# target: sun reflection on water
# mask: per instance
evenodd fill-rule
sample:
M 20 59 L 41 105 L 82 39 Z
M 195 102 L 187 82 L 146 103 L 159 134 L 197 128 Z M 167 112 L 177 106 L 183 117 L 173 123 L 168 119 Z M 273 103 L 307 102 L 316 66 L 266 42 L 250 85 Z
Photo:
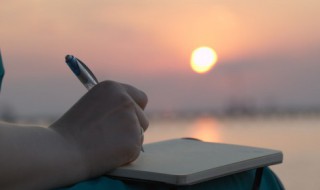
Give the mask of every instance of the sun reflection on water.
M 222 142 L 222 140 L 220 130 L 221 125 L 220 124 L 215 118 L 209 117 L 202 117 L 195 120 L 190 129 L 190 133 L 192 137 L 199 139 L 203 141 L 212 142 Z

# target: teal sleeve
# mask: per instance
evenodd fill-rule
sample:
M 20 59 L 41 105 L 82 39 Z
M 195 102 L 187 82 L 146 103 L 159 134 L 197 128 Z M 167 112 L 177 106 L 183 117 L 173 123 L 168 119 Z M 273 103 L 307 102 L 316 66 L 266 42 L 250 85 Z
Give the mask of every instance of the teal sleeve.
M 99 178 L 82 182 L 74 185 L 70 187 L 55 189 L 58 190 L 113 190 L 148 190 L 146 189 L 163 190 L 172 189 L 173 186 L 169 185 L 161 184 L 140 182 L 126 181 L 117 180 L 106 177 L 101 177 Z M 255 170 L 252 170 L 212 180 L 194 185 L 177 187 L 176 189 L 183 190 L 212 190 L 210 189 L 219 190 L 244 190 L 251 189 L 254 181 L 255 174 Z M 263 174 L 261 183 L 260 190 L 284 190 L 284 188 L 280 181 L 277 177 L 269 168 L 264 168 Z
M 99 178 L 98 178 L 82 182 L 79 183 L 69 187 L 59 188 L 54 190 L 127 190 L 126 184 L 119 180 L 115 180 L 105 177 L 101 177 Z
M 4 73 L 3 61 L 2 63 L 1 50 L 0 53 L 0 91 L 1 89 L 2 80 L 4 76 L 5 71 Z
M 219 190 L 251 190 L 254 182 L 256 169 L 253 170 L 251 170 L 239 173 L 216 179 L 207 181 L 207 182 L 197 184 L 190 187 L 184 188 L 186 189 L 199 190 L 212 190 L 210 189 Z M 260 190 L 283 190 L 285 189 L 280 181 L 276 175 L 276 173 L 275 175 L 269 167 L 264 168 L 260 186 Z

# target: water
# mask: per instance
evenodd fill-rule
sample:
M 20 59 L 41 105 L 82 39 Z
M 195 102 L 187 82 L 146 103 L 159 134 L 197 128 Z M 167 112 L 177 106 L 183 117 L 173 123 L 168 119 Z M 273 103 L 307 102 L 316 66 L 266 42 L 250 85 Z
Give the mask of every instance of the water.
M 277 165 L 270 167 L 275 171 L 282 181 L 287 189 L 293 190 L 308 189 L 320 189 L 320 180 L 318 180 L 320 171 L 320 153 L 318 148 L 320 140 L 320 115 L 307 116 L 266 117 L 246 118 L 215 118 L 211 116 L 207 116 L 184 119 L 156 120 L 151 120 L 149 129 L 145 132 L 145 143 L 175 138 L 188 137 L 192 137 L 211 142 L 219 142 L 253 146 L 281 150 L 284 155 L 284 160 L 282 164 Z

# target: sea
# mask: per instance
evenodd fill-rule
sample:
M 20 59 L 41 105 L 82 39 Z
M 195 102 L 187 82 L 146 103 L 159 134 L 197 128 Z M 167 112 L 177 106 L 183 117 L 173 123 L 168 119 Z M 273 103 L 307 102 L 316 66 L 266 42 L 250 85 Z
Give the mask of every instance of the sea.
M 217 117 L 210 115 L 200 115 L 192 117 L 151 118 L 149 127 L 145 134 L 145 139 L 144 143 L 149 143 L 171 139 L 189 137 L 196 138 L 204 141 L 253 146 L 257 147 L 273 149 L 279 150 L 283 152 L 284 158 L 283 163 L 276 165 L 270 167 L 280 178 L 286 189 L 291 190 L 299 190 L 303 189 L 314 190 L 320 189 L 320 153 L 319 149 L 320 143 L 320 114 L 295 114 L 293 115 L 257 116 L 251 117 Z

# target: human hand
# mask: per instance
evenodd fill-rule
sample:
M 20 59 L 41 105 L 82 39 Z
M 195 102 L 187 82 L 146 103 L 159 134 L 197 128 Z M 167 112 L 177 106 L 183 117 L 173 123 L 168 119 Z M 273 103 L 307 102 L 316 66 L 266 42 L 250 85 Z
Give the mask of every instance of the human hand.
M 147 96 L 141 91 L 132 86 L 111 81 L 105 81 L 100 83 L 93 88 L 86 94 L 67 112 L 58 120 L 49 127 L 60 135 L 79 152 L 80 158 L 85 167 L 87 177 L 92 177 L 100 175 L 114 168 L 130 162 L 136 159 L 140 152 L 143 140 L 142 128 L 144 132 L 148 127 L 148 121 L 143 111 L 147 103 Z

